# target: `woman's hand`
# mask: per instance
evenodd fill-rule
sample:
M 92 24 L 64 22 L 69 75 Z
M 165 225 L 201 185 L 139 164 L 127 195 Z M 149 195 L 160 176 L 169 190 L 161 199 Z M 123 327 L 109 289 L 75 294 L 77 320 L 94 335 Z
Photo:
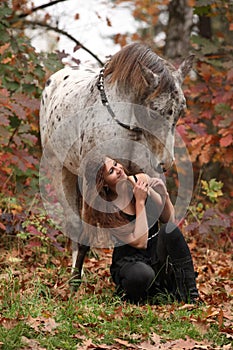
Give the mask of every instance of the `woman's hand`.
M 141 202 L 145 203 L 147 197 L 148 191 L 148 185 L 147 183 L 140 180 L 138 180 L 134 185 L 133 193 L 135 198 L 136 202 Z
M 157 178 L 149 178 L 149 188 L 151 188 L 162 196 L 167 196 L 168 194 L 167 189 L 163 181 L 161 180 L 163 179 Z

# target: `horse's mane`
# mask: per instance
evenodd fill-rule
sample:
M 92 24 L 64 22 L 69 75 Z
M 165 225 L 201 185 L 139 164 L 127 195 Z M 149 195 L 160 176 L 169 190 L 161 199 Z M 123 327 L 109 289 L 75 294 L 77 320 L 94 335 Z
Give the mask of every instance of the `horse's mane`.
M 159 92 L 167 91 L 171 91 L 175 89 L 173 75 L 170 73 L 176 70 L 171 64 L 154 53 L 149 46 L 139 43 L 134 43 L 123 47 L 120 51 L 113 55 L 107 64 L 105 71 L 104 76 L 108 78 L 108 83 L 112 84 L 117 83 L 118 88 L 119 88 L 126 93 L 129 93 L 133 91 L 136 97 L 142 96 L 145 90 L 146 84 L 142 76 L 141 70 L 138 62 L 145 66 L 160 76 Z

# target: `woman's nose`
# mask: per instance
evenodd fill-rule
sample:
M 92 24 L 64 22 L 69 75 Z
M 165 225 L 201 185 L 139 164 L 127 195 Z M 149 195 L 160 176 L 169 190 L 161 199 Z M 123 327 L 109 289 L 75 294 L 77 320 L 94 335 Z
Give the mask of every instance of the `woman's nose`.
M 120 167 L 117 165 L 114 167 L 118 174 L 121 170 Z

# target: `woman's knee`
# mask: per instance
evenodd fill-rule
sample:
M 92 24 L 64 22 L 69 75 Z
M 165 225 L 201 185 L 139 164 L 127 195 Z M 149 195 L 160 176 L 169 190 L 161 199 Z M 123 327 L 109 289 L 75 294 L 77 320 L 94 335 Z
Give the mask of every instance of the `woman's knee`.
M 135 263 L 130 263 L 126 265 L 121 269 L 120 274 L 120 278 L 122 286 L 122 287 L 128 291 L 137 293 L 142 294 L 149 288 L 155 276 L 154 270 L 148 265 L 142 262 L 133 262 Z
M 136 285 L 147 285 L 147 283 L 150 283 L 153 279 L 155 275 L 154 271 L 152 267 L 141 261 L 135 261 L 137 262 L 133 262 L 125 264 L 121 269 L 120 274 L 120 279 L 122 280 L 126 280 L 130 283 Z

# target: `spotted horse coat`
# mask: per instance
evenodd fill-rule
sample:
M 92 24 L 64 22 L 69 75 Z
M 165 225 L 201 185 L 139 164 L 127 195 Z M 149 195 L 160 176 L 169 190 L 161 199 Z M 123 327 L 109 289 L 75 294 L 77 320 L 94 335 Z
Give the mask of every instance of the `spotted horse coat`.
M 58 71 L 49 78 L 42 95 L 40 113 L 40 128 L 43 151 L 40 179 L 41 191 L 45 206 L 48 211 L 60 225 L 64 233 L 70 237 L 73 243 L 73 266 L 77 278 L 81 278 L 81 271 L 85 255 L 90 246 L 99 246 L 95 236 L 83 235 L 82 209 L 82 199 L 76 190 L 77 180 L 82 192 L 86 190 L 83 180 L 83 170 L 85 166 L 85 162 L 97 152 L 116 158 L 124 159 L 128 168 L 135 164 L 152 176 L 170 167 L 174 159 L 174 130 L 178 119 L 182 114 L 186 106 L 185 98 L 182 89 L 182 82 L 192 67 L 193 55 L 184 60 L 177 69 L 167 61 L 160 57 L 144 44 L 134 43 L 124 47 L 107 61 L 103 69 L 84 69 L 77 67 L 67 67 Z

